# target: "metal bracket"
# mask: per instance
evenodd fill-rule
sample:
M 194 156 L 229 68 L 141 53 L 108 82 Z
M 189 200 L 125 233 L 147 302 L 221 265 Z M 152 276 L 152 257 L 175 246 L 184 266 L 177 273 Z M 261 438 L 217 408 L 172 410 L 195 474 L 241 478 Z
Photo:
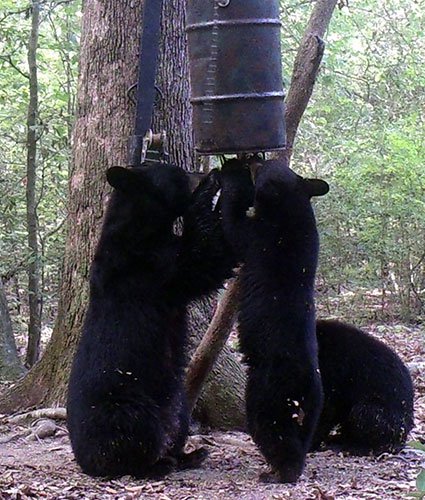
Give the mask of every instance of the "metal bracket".
M 150 128 L 144 137 L 138 136 L 131 136 L 129 142 L 129 165 L 134 167 L 139 165 L 146 161 L 159 162 L 168 162 L 168 153 L 166 147 L 166 134 L 165 130 L 160 133 L 154 134 Z

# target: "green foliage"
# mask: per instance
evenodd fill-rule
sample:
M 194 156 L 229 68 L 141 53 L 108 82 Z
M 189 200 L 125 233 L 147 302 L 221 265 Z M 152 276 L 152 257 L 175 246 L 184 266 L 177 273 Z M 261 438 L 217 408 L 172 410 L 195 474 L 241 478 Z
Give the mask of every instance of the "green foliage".
M 322 238 L 320 279 L 325 290 L 338 293 L 342 290 L 373 289 L 381 296 L 380 314 L 396 314 L 414 320 L 424 313 L 425 297 L 425 147 L 425 117 L 421 110 L 425 109 L 425 39 L 420 33 L 425 21 L 425 1 L 391 0 L 386 3 L 354 0 L 346 7 L 336 10 L 326 38 L 325 56 L 312 99 L 300 127 L 292 166 L 308 175 L 323 176 L 331 185 L 331 192 L 317 206 Z M 282 2 L 283 44 L 285 79 L 289 80 L 292 61 L 312 6 Z
M 424 452 L 425 452 L 425 444 L 419 441 L 410 441 L 408 444 L 410 447 L 421 451 Z
M 421 500 L 425 497 L 425 469 L 421 469 L 417 477 L 416 482 L 416 491 L 408 494 L 408 496 L 420 499 Z M 407 444 L 412 448 L 425 452 L 425 445 L 419 441 L 411 441 Z
M 42 3 L 38 58 L 39 94 L 40 110 L 37 127 L 38 143 L 37 171 L 38 227 L 43 269 L 43 291 L 46 314 L 50 314 L 48 307 L 55 297 L 58 284 L 64 241 L 64 221 L 66 217 L 66 198 L 69 164 L 71 132 L 74 109 L 79 37 L 80 1 L 76 0 L 68 2 L 48 1 Z M 0 122 L 0 275 L 14 274 L 15 302 L 25 298 L 25 265 L 28 257 L 25 220 L 26 148 L 26 120 L 29 92 L 27 74 L 27 46 L 30 30 L 29 1 L 2 1 L 0 9 Z

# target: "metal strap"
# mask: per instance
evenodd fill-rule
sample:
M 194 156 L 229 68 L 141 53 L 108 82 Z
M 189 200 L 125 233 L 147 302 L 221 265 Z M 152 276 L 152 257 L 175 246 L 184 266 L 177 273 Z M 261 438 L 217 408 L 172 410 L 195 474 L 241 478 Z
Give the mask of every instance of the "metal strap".
M 140 45 L 140 53 L 138 79 L 136 95 L 135 135 L 129 138 L 128 164 L 133 167 L 141 165 L 144 138 L 150 129 L 156 92 L 155 87 L 155 81 L 159 46 L 160 26 L 162 6 L 162 0 L 144 0 L 142 31 Z

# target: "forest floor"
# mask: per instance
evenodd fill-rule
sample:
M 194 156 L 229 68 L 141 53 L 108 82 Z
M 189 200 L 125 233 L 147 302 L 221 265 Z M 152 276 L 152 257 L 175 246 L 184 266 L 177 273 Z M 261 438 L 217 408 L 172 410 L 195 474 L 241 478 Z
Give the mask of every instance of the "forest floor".
M 176 500 L 203 499 L 291 499 L 295 500 L 370 499 L 388 500 L 405 498 L 415 491 L 415 480 L 421 467 L 425 467 L 425 453 L 407 447 L 396 456 L 384 454 L 379 457 L 353 457 L 330 451 L 309 454 L 305 472 L 297 485 L 263 484 L 258 479 L 260 474 L 268 468 L 247 434 L 238 432 L 205 432 L 191 437 L 188 447 L 203 445 L 209 450 L 209 456 L 200 469 L 177 472 L 160 481 L 135 480 L 129 477 L 109 481 L 93 479 L 81 473 L 73 458 L 64 422 L 59 420 L 54 427 L 54 435 L 43 439 L 28 434 L 30 424 L 10 424 L 5 417 L 0 423 L 0 499 L 84 499 L 119 500 L 141 499 Z M 388 325 L 369 330 L 395 349 L 411 369 L 415 385 L 415 426 L 411 439 L 423 439 L 425 435 L 425 412 L 424 327 L 410 327 L 402 325 Z

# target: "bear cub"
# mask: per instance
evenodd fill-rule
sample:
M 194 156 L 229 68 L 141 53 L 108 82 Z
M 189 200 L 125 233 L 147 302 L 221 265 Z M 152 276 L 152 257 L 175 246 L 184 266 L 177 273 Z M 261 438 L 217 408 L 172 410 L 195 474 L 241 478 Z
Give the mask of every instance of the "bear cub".
M 313 447 L 318 448 L 322 441 L 337 443 L 342 449 L 358 455 L 369 454 L 379 455 L 384 452 L 396 453 L 404 446 L 409 432 L 413 426 L 413 386 L 409 371 L 395 352 L 383 343 L 357 328 L 335 320 L 317 320 L 317 335 L 319 350 L 319 362 L 324 393 L 324 406 L 315 435 Z M 336 425 L 340 426 L 339 433 L 331 438 L 328 434 Z
M 254 215 L 246 217 L 243 205 L 229 195 L 236 189 L 244 190 L 250 196 L 249 180 L 250 174 L 248 167 L 238 160 L 230 160 L 222 169 L 222 205 L 225 234 L 245 263 L 241 270 L 240 283 L 239 337 L 241 350 L 248 368 L 246 399 L 247 423 L 249 432 L 275 473 L 263 476 L 263 480 L 277 480 L 283 482 L 295 482 L 303 472 L 306 454 L 309 450 L 322 405 L 322 386 L 319 371 L 315 323 L 314 286 L 319 247 L 319 241 L 314 214 L 310 200 L 312 196 L 321 196 L 328 192 L 329 186 L 323 181 L 315 179 L 304 179 L 293 172 L 286 163 L 275 160 L 261 162 L 256 172 L 254 203 Z M 242 188 L 242 176 L 246 180 Z
M 214 208 L 214 199 L 220 188 L 219 173 L 213 170 L 201 183 L 192 195 L 190 187 L 190 176 L 180 168 L 170 165 L 159 164 L 129 169 L 113 167 L 107 171 L 107 180 L 113 189 L 91 270 L 89 305 L 70 377 L 67 404 L 69 433 L 75 458 L 84 472 L 90 475 L 115 477 L 128 474 L 138 477 L 158 477 L 175 467 L 196 466 L 207 456 L 203 448 L 186 455 L 183 451 L 188 432 L 189 419 L 184 388 L 186 333 L 186 307 L 189 301 L 214 290 L 232 273 L 234 259 L 223 237 L 219 210 Z M 184 215 L 183 233 L 178 237 L 172 228 L 176 218 Z

